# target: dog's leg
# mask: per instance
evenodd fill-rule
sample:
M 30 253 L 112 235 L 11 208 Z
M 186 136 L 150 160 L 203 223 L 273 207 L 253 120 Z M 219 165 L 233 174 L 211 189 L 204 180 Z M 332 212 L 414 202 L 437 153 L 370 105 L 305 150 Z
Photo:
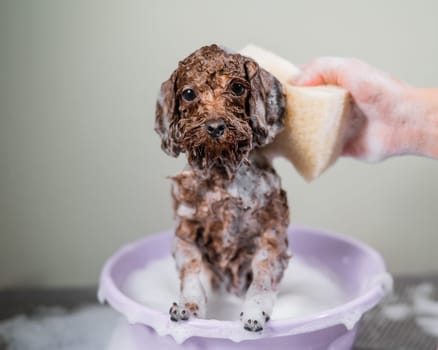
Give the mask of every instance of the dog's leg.
M 202 280 L 203 266 L 201 253 L 194 243 L 189 242 L 178 237 L 175 237 L 173 253 L 180 279 L 180 296 L 179 303 L 174 302 L 169 311 L 170 317 L 172 321 L 187 320 L 193 317 L 197 317 L 204 318 L 206 314 L 207 290 L 208 286 L 204 286 L 206 280 Z
M 240 319 L 244 328 L 249 331 L 256 332 L 263 330 L 264 325 L 270 318 L 276 297 L 277 285 L 281 279 L 285 268 L 289 259 L 287 252 L 287 245 L 278 242 L 278 237 L 275 237 L 275 233 L 268 233 L 263 236 L 261 245 L 252 262 L 253 280 L 248 289 L 242 311 L 240 315 Z
M 274 288 L 272 279 L 273 269 L 272 265 L 275 264 L 272 254 L 264 248 L 261 248 L 256 255 L 252 263 L 253 280 L 246 294 L 242 312 L 240 314 L 240 319 L 243 325 L 244 329 L 255 332 L 263 330 L 264 325 L 268 321 L 272 311 L 276 294 Z

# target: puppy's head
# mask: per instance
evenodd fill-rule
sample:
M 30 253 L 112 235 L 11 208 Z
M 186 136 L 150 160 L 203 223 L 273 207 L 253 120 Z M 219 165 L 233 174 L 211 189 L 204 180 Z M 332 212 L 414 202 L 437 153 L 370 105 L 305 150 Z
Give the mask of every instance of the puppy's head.
M 207 173 L 213 170 L 220 170 L 228 174 L 234 173 L 236 169 L 248 155 L 251 149 L 264 145 L 272 141 L 276 134 L 282 129 L 285 109 L 285 97 L 281 86 L 276 78 L 266 71 L 260 68 L 256 62 L 249 58 L 236 54 L 229 53 L 215 45 L 210 45 L 197 50 L 181 62 L 168 80 L 163 83 L 157 103 L 155 129 L 162 139 L 162 149 L 168 154 L 176 157 L 181 153 L 186 153 L 190 164 L 194 169 Z

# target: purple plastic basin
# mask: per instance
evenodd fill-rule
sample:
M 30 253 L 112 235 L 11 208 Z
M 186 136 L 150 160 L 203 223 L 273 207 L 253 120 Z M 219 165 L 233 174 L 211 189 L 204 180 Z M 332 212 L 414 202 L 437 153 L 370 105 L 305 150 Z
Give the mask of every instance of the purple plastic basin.
M 132 337 L 138 345 L 138 349 L 296 349 L 304 350 L 351 349 L 358 327 L 359 321 L 363 313 L 375 306 L 391 288 L 391 278 L 387 271 L 382 257 L 372 248 L 354 239 L 336 234 L 314 229 L 292 226 L 288 233 L 293 254 L 332 273 L 349 299 L 343 304 L 308 317 L 276 320 L 270 320 L 262 334 L 255 334 L 242 330 L 240 322 L 198 319 L 176 324 L 170 321 L 168 314 L 147 307 L 129 298 L 123 291 L 123 285 L 128 275 L 134 270 L 143 268 L 151 261 L 163 258 L 170 254 L 172 232 L 164 232 L 126 245 L 109 258 L 102 270 L 99 289 L 99 300 L 107 302 L 116 310 L 125 315 L 130 324 Z

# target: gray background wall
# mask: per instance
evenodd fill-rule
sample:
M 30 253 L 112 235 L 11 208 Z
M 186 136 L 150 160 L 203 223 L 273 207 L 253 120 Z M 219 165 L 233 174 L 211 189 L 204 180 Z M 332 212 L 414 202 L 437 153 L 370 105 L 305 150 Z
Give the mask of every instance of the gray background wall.
M 184 164 L 184 159 L 171 159 L 160 150 L 158 138 L 153 131 L 155 97 L 161 82 L 168 78 L 178 61 L 202 45 L 216 42 L 237 50 L 251 41 L 299 64 L 321 55 L 355 56 L 369 62 L 417 86 L 438 86 L 438 2 L 434 1 L 190 1 L 10 1 L 0 2 L 0 287 L 27 285 L 53 286 L 96 284 L 102 262 L 121 244 L 173 226 L 167 177 L 178 172 Z M 307 185 L 294 171 L 291 165 L 282 161 L 275 163 L 288 192 L 292 211 L 292 222 L 339 231 L 369 243 L 382 252 L 392 272 L 436 271 L 438 267 L 438 161 L 422 158 L 402 157 L 371 165 L 344 158 L 317 181 Z

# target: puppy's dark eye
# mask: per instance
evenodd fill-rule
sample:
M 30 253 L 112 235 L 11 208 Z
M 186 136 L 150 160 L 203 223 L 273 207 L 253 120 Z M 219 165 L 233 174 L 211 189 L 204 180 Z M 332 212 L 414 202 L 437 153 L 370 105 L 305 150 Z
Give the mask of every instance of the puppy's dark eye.
M 240 83 L 237 82 L 233 82 L 231 85 L 231 91 L 233 95 L 239 97 L 243 95 L 245 93 L 246 89 L 244 85 Z
M 192 89 L 188 88 L 190 89 L 185 89 L 182 93 L 182 97 L 185 101 L 189 102 L 193 101 L 196 97 L 196 92 Z

